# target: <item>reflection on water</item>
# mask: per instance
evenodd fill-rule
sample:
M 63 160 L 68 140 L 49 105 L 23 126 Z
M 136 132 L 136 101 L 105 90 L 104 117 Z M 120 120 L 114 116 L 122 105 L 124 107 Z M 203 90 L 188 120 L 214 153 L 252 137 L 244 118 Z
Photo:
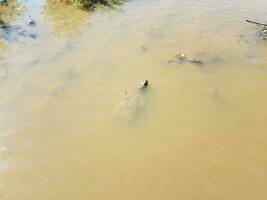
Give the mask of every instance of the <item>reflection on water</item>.
M 55 35 L 59 37 L 65 37 L 76 36 L 80 34 L 83 29 L 88 23 L 89 19 L 89 15 L 88 13 L 84 11 L 79 9 L 75 6 L 68 5 L 59 1 L 49 0 L 47 0 L 47 5 L 44 14 L 46 19 L 51 26 L 53 30 Z
M 23 12 L 24 8 L 19 4 L 18 0 L 10 0 L 8 1 L 4 1 L 0 2 L 0 59 L 3 55 L 3 54 L 9 50 L 9 46 L 5 43 L 8 42 L 13 39 L 11 38 L 8 32 L 9 32 L 12 27 L 10 24 L 11 23 L 16 20 L 16 17 Z
M 32 15 L 37 21 L 37 26 L 32 29 L 40 35 L 36 40 L 30 40 L 23 46 L 16 43 L 9 43 L 10 52 L 5 55 L 0 64 L 8 70 L 8 76 L 0 79 L 0 199 L 7 200 L 71 200 L 75 199 L 158 200 L 197 199 L 201 200 L 222 199 L 239 200 L 266 199 L 267 158 L 266 154 L 267 130 L 265 123 L 267 116 L 267 69 L 267 44 L 258 37 L 259 28 L 245 22 L 246 18 L 265 23 L 267 4 L 265 0 L 226 0 L 222 1 L 208 0 L 158 0 L 152 1 L 140 0 L 127 2 L 119 12 L 104 13 L 97 11 L 90 15 L 90 25 L 88 14 L 68 6 L 60 8 L 59 4 L 49 1 L 42 15 Z M 144 94 L 136 93 L 136 84 L 145 79 L 149 79 L 149 86 Z M 176 61 L 170 64 L 169 60 L 174 59 L 176 54 L 185 54 L 187 59 Z M 198 59 L 204 63 L 200 66 L 190 61 Z M 35 12 L 41 13 L 42 9 L 41 5 Z M 0 73 L 2 78 L 4 73 L 1 67 Z
M 2 58 L 3 54 L 8 51 L 8 46 L 4 43 L 0 41 L 0 58 Z
M 10 0 L 6 1 L 0 2 L 0 22 L 7 23 L 14 21 L 16 16 L 22 12 L 23 11 L 23 7 L 19 4 L 18 0 Z

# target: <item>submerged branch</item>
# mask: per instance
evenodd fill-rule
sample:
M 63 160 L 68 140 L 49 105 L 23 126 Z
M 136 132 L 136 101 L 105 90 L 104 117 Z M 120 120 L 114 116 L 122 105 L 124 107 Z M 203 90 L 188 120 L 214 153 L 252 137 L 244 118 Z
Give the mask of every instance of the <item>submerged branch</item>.
M 246 22 L 254 24 L 261 26 L 267 27 L 267 24 L 255 22 L 256 21 L 246 20 Z

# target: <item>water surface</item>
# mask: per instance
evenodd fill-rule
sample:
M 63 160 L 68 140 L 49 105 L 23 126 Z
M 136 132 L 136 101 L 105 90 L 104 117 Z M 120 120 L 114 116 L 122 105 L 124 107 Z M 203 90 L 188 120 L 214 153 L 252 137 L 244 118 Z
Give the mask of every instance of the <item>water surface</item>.
M 236 200 L 267 199 L 267 128 L 265 123 L 267 116 L 267 43 L 258 37 L 259 27 L 246 23 L 246 19 L 267 22 L 266 14 L 267 2 L 263 0 L 205 0 L 201 1 L 195 0 L 142 0 L 130 1 L 116 10 L 100 9 L 91 14 L 70 6 L 42 0 L 26 1 L 20 3 L 27 8 L 24 14 L 18 16 L 12 23 L 25 29 L 27 34 L 35 34 L 36 38 L 22 36 L 16 32 L 12 33 L 10 41 L 0 39 L 0 86 L 0 200 L 71 200 L 76 199 L 113 200 L 154 200 L 229 199 Z M 145 103 L 135 112 L 126 112 L 130 120 L 125 121 L 123 116 L 118 117 L 117 109 L 126 93 L 135 94 L 136 83 L 147 78 L 150 84 L 142 98 Z M 188 63 L 169 65 L 167 61 L 173 58 L 176 53 L 183 53 L 189 57 L 203 60 L 204 64 L 200 66 Z M 25 17 L 29 13 L 37 22 L 36 26 L 26 26 Z

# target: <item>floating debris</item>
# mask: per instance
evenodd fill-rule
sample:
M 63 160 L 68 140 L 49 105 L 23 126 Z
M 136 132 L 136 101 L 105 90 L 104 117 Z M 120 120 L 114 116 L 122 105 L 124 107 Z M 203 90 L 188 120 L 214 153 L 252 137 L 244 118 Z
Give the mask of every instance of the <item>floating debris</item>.
M 190 64 L 198 65 L 202 65 L 205 63 L 201 60 L 197 59 L 189 59 L 188 62 L 192 63 Z
M 264 27 L 261 32 L 260 35 L 262 39 L 267 40 L 267 27 Z
M 167 61 L 169 65 L 170 64 L 180 64 L 184 63 L 187 59 L 185 55 L 186 54 L 180 53 L 179 53 L 175 55 L 174 59 Z
M 172 65 L 173 64 L 179 64 L 190 63 L 194 65 L 202 65 L 205 63 L 202 60 L 194 58 L 189 58 L 183 53 L 180 53 L 176 54 L 174 59 L 167 61 L 167 63 Z
M 267 24 L 257 22 L 249 20 L 246 20 L 246 22 L 254 24 L 261 26 L 267 27 Z

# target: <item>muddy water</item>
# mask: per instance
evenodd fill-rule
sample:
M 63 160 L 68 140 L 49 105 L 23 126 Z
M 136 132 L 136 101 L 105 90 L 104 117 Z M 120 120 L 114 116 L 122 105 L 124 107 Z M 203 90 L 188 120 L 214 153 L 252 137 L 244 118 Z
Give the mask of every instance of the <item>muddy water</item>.
M 101 9 L 89 14 L 70 6 L 66 6 L 56 3 L 36 0 L 20 2 L 28 8 L 25 15 L 18 16 L 12 24 L 21 26 L 29 33 L 35 34 L 37 38 L 25 37 L 13 32 L 10 41 L 0 40 L 5 50 L 1 51 L 0 72 L 0 200 L 46 200 L 129 199 L 150 200 L 204 199 L 262 200 L 267 199 L 267 129 L 266 125 L 267 111 L 267 43 L 257 37 L 259 28 L 243 22 L 248 19 L 266 22 L 267 3 L 263 0 L 226 0 L 222 1 L 208 0 L 201 1 L 161 0 L 150 1 L 146 0 L 130 1 L 117 10 Z M 200 66 L 187 63 L 170 65 L 167 61 L 173 58 L 176 53 L 185 53 L 186 56 L 203 60 L 204 64 Z M 130 95 L 142 95 L 141 107 L 138 102 L 131 102 L 125 106 L 121 106 L 124 102 L 126 92 Z M 139 94 L 135 89 L 136 83 L 147 78 L 150 84 L 145 93 Z M 30 14 L 38 23 L 33 27 L 25 25 L 26 14 Z

